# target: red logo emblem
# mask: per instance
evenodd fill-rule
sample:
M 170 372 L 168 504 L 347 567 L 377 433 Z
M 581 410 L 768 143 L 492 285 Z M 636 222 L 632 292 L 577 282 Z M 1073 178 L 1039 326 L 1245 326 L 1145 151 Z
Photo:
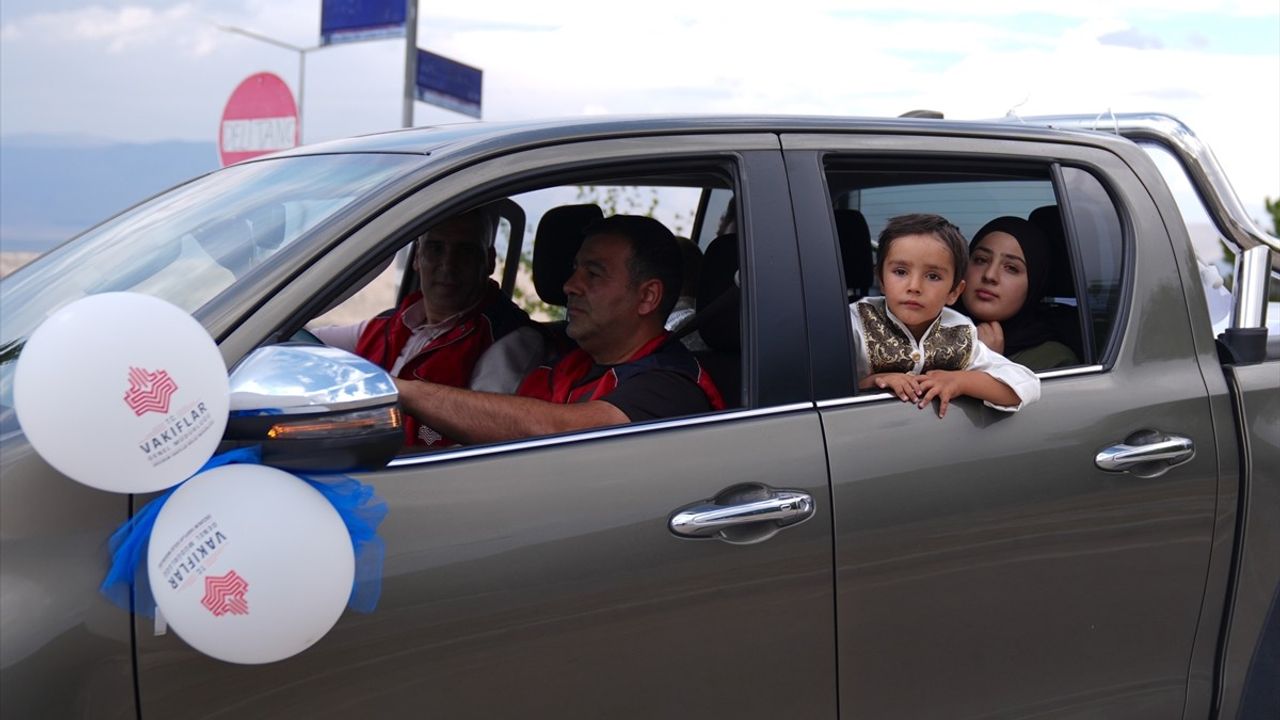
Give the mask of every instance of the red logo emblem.
M 228 613 L 240 615 L 247 615 L 249 611 L 245 596 L 248 588 L 248 583 L 232 569 L 224 576 L 205 576 L 205 594 L 201 602 L 215 617 L 220 617 Z
M 148 412 L 168 413 L 171 397 L 178 388 L 176 383 L 165 370 L 148 372 L 140 368 L 131 367 L 129 371 L 130 388 L 124 395 L 125 401 L 138 417 Z

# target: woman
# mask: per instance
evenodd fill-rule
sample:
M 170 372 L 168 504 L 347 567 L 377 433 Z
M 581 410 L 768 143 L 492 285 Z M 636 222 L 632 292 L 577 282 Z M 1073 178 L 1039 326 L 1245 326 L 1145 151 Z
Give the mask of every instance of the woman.
M 1049 278 L 1050 252 L 1049 242 L 1040 229 L 1031 222 L 1006 215 L 991 221 L 979 230 L 970 246 L 970 257 L 960 309 L 972 318 L 977 326 L 979 339 L 990 348 L 1011 360 L 1035 371 L 1079 364 L 1079 359 L 1071 348 L 1054 339 L 1053 330 L 1043 316 L 1041 302 Z

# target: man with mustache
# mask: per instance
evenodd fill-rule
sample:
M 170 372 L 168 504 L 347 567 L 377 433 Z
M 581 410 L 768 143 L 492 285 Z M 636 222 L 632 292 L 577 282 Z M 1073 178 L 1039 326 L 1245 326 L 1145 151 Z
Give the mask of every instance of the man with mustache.
M 544 337 L 524 311 L 514 305 L 491 278 L 497 260 L 494 248 L 495 220 L 491 214 L 479 208 L 443 220 L 419 237 L 414 248 L 414 265 L 420 285 L 396 310 L 354 325 L 319 328 L 313 331 L 324 343 L 357 353 L 404 381 L 423 381 L 493 393 L 514 393 L 524 376 L 544 358 Z M 433 447 L 454 444 L 439 429 L 405 417 L 406 444 Z
M 723 402 L 713 382 L 681 342 L 672 340 L 663 326 L 681 288 L 682 256 L 673 234 L 659 222 L 647 217 L 615 215 L 593 223 L 584 232 L 585 239 L 576 256 L 574 272 L 563 287 L 568 298 L 567 334 L 580 347 L 528 374 L 515 397 L 472 391 L 437 383 L 397 379 L 401 405 L 410 415 L 464 443 L 493 442 L 723 409 Z

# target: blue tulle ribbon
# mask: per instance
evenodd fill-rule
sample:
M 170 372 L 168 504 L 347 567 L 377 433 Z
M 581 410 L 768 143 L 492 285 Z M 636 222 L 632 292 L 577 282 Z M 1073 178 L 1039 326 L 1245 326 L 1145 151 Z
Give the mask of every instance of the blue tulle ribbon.
M 375 610 L 380 594 L 385 545 L 376 529 L 388 512 L 386 501 L 377 496 L 373 487 L 344 475 L 335 475 L 297 476 L 322 494 L 340 515 L 350 535 L 355 556 L 355 576 L 347 607 L 358 612 L 367 613 Z M 156 518 L 167 500 L 182 482 L 149 502 L 112 534 L 108 542 L 111 565 L 99 589 L 106 598 L 120 608 L 148 617 L 154 617 L 155 602 L 151 592 L 144 558 Z M 233 463 L 256 464 L 261 463 L 261 451 L 256 446 L 226 452 L 213 456 L 192 477 L 214 468 Z

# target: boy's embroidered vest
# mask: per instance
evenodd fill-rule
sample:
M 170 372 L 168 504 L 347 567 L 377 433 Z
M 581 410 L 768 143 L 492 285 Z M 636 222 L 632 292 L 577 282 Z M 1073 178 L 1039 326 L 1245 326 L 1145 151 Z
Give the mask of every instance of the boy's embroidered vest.
M 860 302 L 855 305 L 864 331 L 866 351 L 870 361 L 870 373 L 894 372 L 907 373 L 914 369 L 917 358 L 911 337 L 889 317 L 885 309 L 865 302 Z M 923 373 L 932 370 L 962 370 L 970 366 L 974 351 L 974 333 L 969 325 L 959 325 L 946 327 L 936 324 L 921 343 L 924 356 Z
M 505 335 L 531 322 L 525 312 L 514 305 L 501 291 L 496 283 L 489 281 L 483 301 L 460 318 L 454 326 L 432 340 L 416 355 L 404 364 L 397 376 L 402 379 L 418 379 L 461 388 L 467 387 L 476 364 L 485 351 Z M 404 314 L 423 298 L 421 292 L 413 292 L 394 313 L 389 311 L 370 320 L 357 343 L 356 353 L 390 372 L 413 331 L 403 323 Z M 411 415 L 402 414 L 407 444 L 440 447 L 454 444 L 451 440 L 417 422 Z
M 706 396 L 713 410 L 724 410 L 724 402 L 714 383 L 690 352 L 680 342 L 666 344 L 670 334 L 665 332 L 645 344 L 627 362 L 614 366 L 595 380 L 581 382 L 594 365 L 591 355 L 580 349 L 573 350 L 551 366 L 541 366 L 530 373 L 517 391 L 518 395 L 564 404 L 584 402 L 601 398 L 629 379 L 647 371 L 658 369 L 677 372 L 694 381 Z

